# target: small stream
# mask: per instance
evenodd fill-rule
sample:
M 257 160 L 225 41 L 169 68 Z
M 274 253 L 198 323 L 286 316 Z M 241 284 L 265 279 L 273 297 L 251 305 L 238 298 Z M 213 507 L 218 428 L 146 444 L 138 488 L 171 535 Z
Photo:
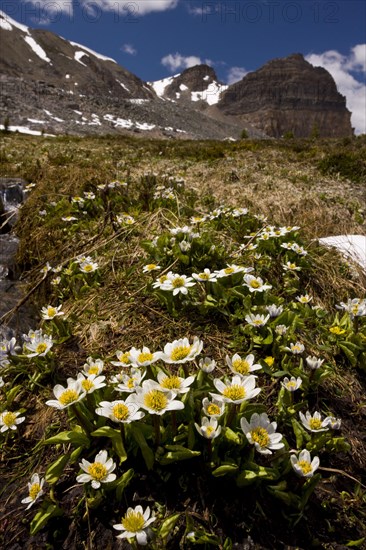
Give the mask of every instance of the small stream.
M 26 196 L 24 189 L 28 183 L 19 178 L 0 178 L 0 340 L 14 336 L 18 337 L 25 332 L 27 332 L 32 325 L 32 313 L 25 303 L 11 318 L 1 319 L 2 316 L 15 307 L 23 296 L 22 284 L 19 280 L 19 271 L 16 264 L 16 254 L 18 249 L 19 241 L 14 232 L 14 226 L 18 218 L 18 211 Z

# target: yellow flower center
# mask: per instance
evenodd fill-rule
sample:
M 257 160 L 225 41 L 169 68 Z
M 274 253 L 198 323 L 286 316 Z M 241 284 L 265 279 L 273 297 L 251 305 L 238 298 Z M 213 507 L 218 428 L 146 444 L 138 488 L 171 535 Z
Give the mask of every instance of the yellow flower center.
M 292 347 L 292 351 L 296 352 L 300 352 L 301 351 L 301 347 L 298 345 L 293 345 Z
M 93 270 L 93 266 L 90 264 L 85 264 L 87 265 L 83 266 L 83 270 L 86 272 L 89 272 Z
M 3 423 L 8 427 L 12 426 L 15 423 L 16 419 L 16 414 L 11 412 L 8 412 L 3 415 Z
M 237 400 L 242 399 L 246 396 L 246 391 L 244 387 L 240 385 L 236 384 L 229 386 L 224 389 L 223 394 L 224 396 L 233 401 Z
M 164 283 L 167 279 L 167 275 L 164 275 L 160 276 L 158 280 L 159 280 L 160 283 Z
M 318 430 L 322 428 L 322 423 L 320 419 L 316 418 L 311 418 L 309 421 L 309 425 L 311 429 Z
M 88 472 L 92 478 L 98 481 L 100 481 L 104 479 L 108 473 L 106 468 L 105 465 L 99 462 L 95 462 L 88 467 Z
M 255 427 L 251 432 L 251 436 L 254 442 L 259 444 L 262 448 L 267 447 L 270 441 L 270 438 L 266 429 L 262 427 Z
M 99 373 L 99 368 L 96 366 L 91 366 L 88 371 L 89 376 L 90 375 L 94 375 L 95 373 L 95 375 Z
M 206 432 L 209 437 L 215 430 L 213 426 L 207 426 L 206 428 Z
M 199 276 L 199 278 L 204 280 L 208 280 L 210 275 L 206 273 L 200 273 Z
M 48 307 L 47 311 L 47 315 L 50 317 L 55 316 L 55 315 L 57 312 L 56 308 L 52 307 Z
M 44 353 L 47 349 L 47 344 L 42 342 L 43 343 L 39 343 L 36 348 L 36 352 L 39 354 Z
M 233 273 L 235 271 L 234 268 L 230 267 L 228 267 L 224 269 L 225 274 L 229 274 L 228 275 Z
M 305 475 L 311 472 L 312 470 L 311 463 L 305 460 L 300 460 L 302 461 L 298 461 L 297 465 L 299 466 L 303 473 Z
M 253 322 L 253 325 L 260 326 L 264 323 L 263 322 L 262 319 L 255 319 L 251 322 Z
M 286 384 L 287 389 L 292 390 L 290 389 L 295 389 L 296 387 L 296 382 L 294 381 L 288 381 Z
M 135 385 L 135 379 L 136 378 L 132 377 L 128 379 L 127 386 L 129 389 L 133 389 Z
M 330 327 L 329 331 L 334 334 L 339 335 L 344 334 L 346 332 L 345 330 L 338 326 L 333 326 L 335 327 Z
M 297 267 L 296 264 L 292 263 L 290 263 L 289 266 L 290 269 L 295 269 Z
M 178 376 L 171 375 L 173 376 L 169 376 L 165 377 L 161 383 L 161 386 L 168 389 L 180 389 L 181 385 L 181 382 Z
M 128 407 L 124 404 L 122 403 L 118 403 L 120 404 L 117 404 L 113 407 L 112 412 L 116 419 L 121 421 L 126 420 L 129 416 L 129 411 Z
M 122 363 L 128 364 L 130 361 L 130 357 L 129 352 L 125 352 L 125 353 L 119 355 L 118 360 Z
M 94 384 L 90 379 L 86 379 L 82 381 L 81 384 L 83 388 L 86 392 L 90 391 L 93 387 L 94 389 Z
M 185 281 L 183 277 L 177 277 L 172 280 L 172 285 L 174 288 L 178 288 L 184 286 L 185 282 Z
M 232 362 L 232 366 L 234 370 L 240 374 L 245 375 L 249 373 L 250 369 L 250 365 L 248 361 L 240 358 L 241 359 L 236 359 Z
M 207 408 L 207 412 L 210 416 L 217 415 L 221 413 L 221 410 L 219 406 L 213 403 L 210 403 Z
M 274 361 L 274 357 L 270 356 L 269 356 L 265 358 L 264 361 L 267 365 L 271 367 L 272 365 L 273 367 Z
M 255 280 L 251 280 L 250 282 L 250 286 L 253 288 L 259 288 L 260 286 L 260 285 L 259 281 L 258 281 L 254 279 Z
M 150 270 L 148 271 L 153 270 L 157 267 L 157 264 L 149 264 L 146 266 L 147 270 Z
M 151 361 L 153 360 L 153 354 L 149 352 L 143 352 L 138 355 L 137 361 L 141 363 Z
M 166 408 L 167 404 L 168 404 L 168 400 L 164 392 L 157 390 L 152 390 L 144 395 L 144 403 L 146 407 L 155 411 L 161 411 Z
M 39 493 L 41 490 L 40 484 L 38 483 L 33 483 L 30 488 L 29 491 L 29 497 L 34 501 L 37 497 Z
M 63 406 L 69 405 L 74 402 L 78 399 L 79 395 L 77 391 L 73 389 L 66 389 L 60 396 L 58 400 Z
M 136 533 L 142 530 L 144 526 L 145 522 L 143 515 L 139 512 L 131 511 L 125 515 L 121 522 L 125 530 L 134 533 Z
M 177 346 L 172 350 L 171 355 L 171 359 L 174 361 L 179 361 L 184 359 L 188 356 L 191 351 L 191 346 Z

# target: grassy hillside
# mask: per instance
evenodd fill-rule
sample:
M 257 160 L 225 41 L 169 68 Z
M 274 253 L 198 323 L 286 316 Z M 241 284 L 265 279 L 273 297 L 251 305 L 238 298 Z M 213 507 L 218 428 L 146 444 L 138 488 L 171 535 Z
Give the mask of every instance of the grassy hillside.
M 31 185 L 15 231 L 20 238 L 18 261 L 27 302 L 37 313 L 26 337 L 2 343 L 0 420 L 1 470 L 0 510 L 3 516 L 0 539 L 4 548 L 138 548 L 143 542 L 151 549 L 232 548 L 326 548 L 363 547 L 366 535 L 365 423 L 366 357 L 366 276 L 357 265 L 348 263 L 335 251 L 319 246 L 318 237 L 341 234 L 366 234 L 366 143 L 364 137 L 336 142 L 306 141 L 176 142 L 126 138 L 39 138 L 2 134 L 2 176 L 24 177 Z M 16 308 L 2 319 L 3 324 L 18 314 Z

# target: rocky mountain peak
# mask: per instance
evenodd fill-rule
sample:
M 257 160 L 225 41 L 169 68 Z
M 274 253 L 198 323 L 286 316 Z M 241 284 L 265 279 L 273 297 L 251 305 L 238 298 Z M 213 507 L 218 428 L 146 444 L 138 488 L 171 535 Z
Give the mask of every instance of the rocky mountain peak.
M 232 85 L 226 90 L 218 104 L 218 108 L 226 115 L 235 116 L 252 123 L 272 137 L 281 137 L 285 132 L 290 132 L 299 137 L 306 137 L 316 130 L 320 136 L 329 137 L 349 136 L 353 134 L 350 121 L 350 113 L 346 107 L 345 97 L 340 94 L 332 77 L 329 72 L 322 68 L 313 66 L 305 60 L 301 54 L 296 53 L 285 58 L 273 59 L 258 70 L 247 74 L 241 81 Z

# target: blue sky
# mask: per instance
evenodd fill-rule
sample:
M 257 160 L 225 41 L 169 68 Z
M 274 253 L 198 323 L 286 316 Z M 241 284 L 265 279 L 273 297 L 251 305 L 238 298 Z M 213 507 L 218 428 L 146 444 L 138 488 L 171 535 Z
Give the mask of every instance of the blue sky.
M 222 1 L 168 0 L 0 0 L 1 9 L 18 21 L 31 27 L 47 29 L 114 59 L 121 65 L 146 81 L 158 80 L 201 62 L 206 62 L 214 67 L 219 79 L 226 83 L 238 80 L 247 72 L 256 70 L 269 60 L 296 52 L 303 53 L 311 63 L 326 67 L 335 79 L 339 89 L 347 98 L 347 106 L 353 113 L 352 122 L 358 133 L 365 133 L 366 90 L 365 85 L 366 53 L 366 0 L 228 0 Z

